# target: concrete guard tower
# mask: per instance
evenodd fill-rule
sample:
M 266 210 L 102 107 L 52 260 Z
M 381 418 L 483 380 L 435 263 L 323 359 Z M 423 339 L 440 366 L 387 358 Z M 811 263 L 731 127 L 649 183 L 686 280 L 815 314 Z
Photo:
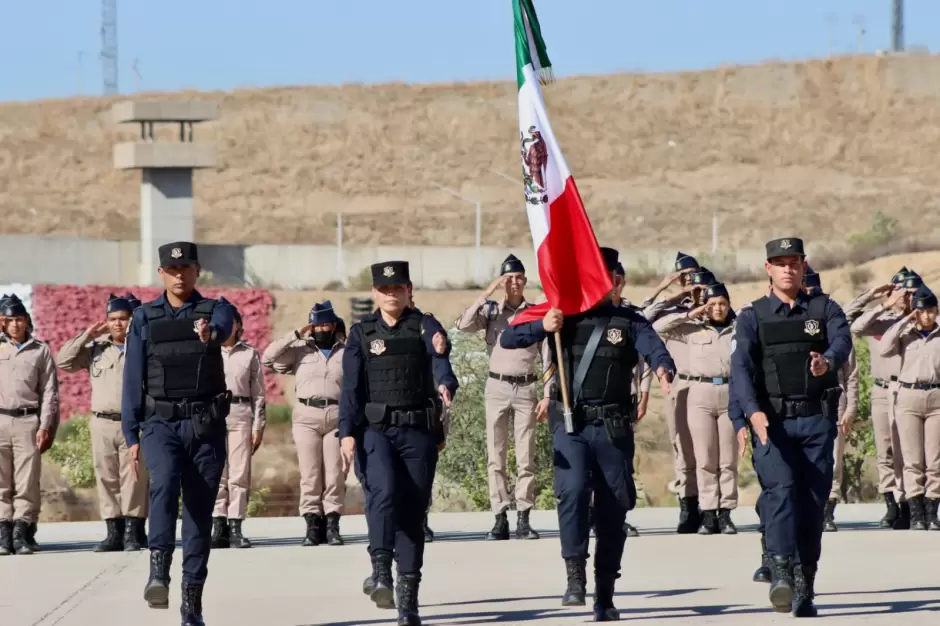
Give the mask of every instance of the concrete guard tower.
M 193 124 L 219 119 L 219 106 L 217 102 L 205 101 L 126 101 L 113 105 L 112 112 L 115 123 L 140 123 L 140 141 L 115 144 L 114 149 L 114 167 L 121 170 L 142 169 L 141 185 L 139 285 L 151 285 L 157 282 L 157 251 L 160 245 L 174 241 L 194 241 L 193 170 L 199 168 L 212 168 L 216 166 L 215 145 L 193 142 Z M 154 124 L 179 124 L 179 142 L 154 142 Z

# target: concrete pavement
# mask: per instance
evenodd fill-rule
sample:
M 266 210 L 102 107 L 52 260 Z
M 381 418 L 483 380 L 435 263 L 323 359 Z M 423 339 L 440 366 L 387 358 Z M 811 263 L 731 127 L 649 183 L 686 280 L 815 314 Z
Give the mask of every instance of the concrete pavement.
M 361 515 L 342 520 L 347 546 L 300 548 L 301 519 L 261 518 L 245 521 L 245 534 L 255 542 L 254 549 L 213 551 L 203 610 L 209 626 L 350 626 L 394 623 L 396 612 L 376 609 L 361 592 L 361 581 L 370 570 Z M 639 509 L 629 516 L 642 535 L 628 541 L 617 599 L 623 621 L 651 624 L 706 624 L 755 625 L 784 623 L 794 618 L 769 612 L 767 586 L 751 582 L 751 575 L 758 564 L 759 542 L 753 510 L 738 510 L 733 514 L 741 532 L 736 536 L 676 536 L 673 532 L 678 509 Z M 431 514 L 431 522 L 438 539 L 428 546 L 421 593 L 422 615 L 426 624 L 528 624 L 538 626 L 582 624 L 591 620 L 590 607 L 562 608 L 559 601 L 565 585 L 554 511 L 534 513 L 533 525 L 543 533 L 540 541 L 483 542 L 482 537 L 493 521 L 488 513 Z M 169 612 L 148 609 L 141 595 L 148 573 L 148 553 L 93 554 L 89 549 L 103 537 L 103 523 L 41 524 L 37 538 L 44 550 L 31 557 L 0 557 L 0 623 L 4 626 L 79 626 L 128 624 L 151 626 L 179 624 L 180 550 L 174 554 Z M 836 513 L 841 532 L 826 534 L 818 584 L 818 604 L 828 624 L 940 624 L 940 533 L 881 531 L 873 524 L 884 512 L 879 505 L 841 505 Z

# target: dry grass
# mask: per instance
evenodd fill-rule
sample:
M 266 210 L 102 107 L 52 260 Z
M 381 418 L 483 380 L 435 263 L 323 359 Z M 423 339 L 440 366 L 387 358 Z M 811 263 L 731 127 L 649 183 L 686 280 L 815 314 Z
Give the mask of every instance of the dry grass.
M 563 80 L 545 90 L 554 125 L 602 243 L 649 247 L 708 246 L 712 213 L 722 216 L 722 246 L 753 246 L 777 233 L 795 232 L 816 240 L 841 241 L 848 232 L 866 228 L 877 209 L 894 216 L 917 216 L 919 233 L 933 231 L 940 223 L 937 195 L 940 177 L 932 159 L 940 136 L 937 58 L 925 57 L 857 57 L 678 74 L 577 77 Z M 196 129 L 196 136 L 217 144 L 221 166 L 197 174 L 197 237 L 204 242 L 331 243 L 336 212 L 344 212 L 348 243 L 472 244 L 472 208 L 430 187 L 435 181 L 481 199 L 485 213 L 484 244 L 515 245 L 529 236 L 519 187 L 489 172 L 490 167 L 515 176 L 519 170 L 514 83 L 505 83 L 309 87 L 161 95 L 221 100 L 222 120 Z M 138 226 L 138 174 L 112 170 L 111 144 L 136 137 L 137 127 L 117 128 L 106 114 L 113 100 L 85 99 L 0 104 L 0 205 L 5 213 L 4 233 L 66 234 L 106 238 L 135 238 Z

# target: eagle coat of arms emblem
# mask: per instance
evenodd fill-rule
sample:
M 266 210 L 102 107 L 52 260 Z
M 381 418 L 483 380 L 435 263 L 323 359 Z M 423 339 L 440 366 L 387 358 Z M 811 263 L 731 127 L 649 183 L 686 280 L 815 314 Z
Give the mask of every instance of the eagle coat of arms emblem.
M 391 266 L 385 266 L 383 270 L 383 275 L 388 278 L 394 276 L 395 272 L 394 268 Z
M 181 248 L 177 247 L 176 247 L 171 250 L 170 256 L 175 259 L 178 259 L 182 257 L 182 252 Z
M 386 349 L 384 340 L 379 339 L 373 340 L 370 344 L 370 352 L 375 355 L 380 355 L 384 353 Z
M 820 326 L 818 320 L 806 320 L 804 328 L 805 333 L 811 336 L 814 336 L 820 333 Z
M 612 328 L 607 330 L 607 338 L 610 343 L 616 345 L 620 344 L 623 340 L 623 335 L 621 329 Z

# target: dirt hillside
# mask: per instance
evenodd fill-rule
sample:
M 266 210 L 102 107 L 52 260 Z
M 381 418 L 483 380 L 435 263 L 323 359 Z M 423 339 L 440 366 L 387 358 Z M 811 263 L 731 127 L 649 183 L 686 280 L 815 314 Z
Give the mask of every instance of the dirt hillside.
M 940 225 L 940 176 L 933 159 L 940 141 L 940 60 L 930 56 L 857 57 L 674 74 L 575 77 L 545 87 L 550 116 L 602 243 L 664 247 L 708 245 L 713 210 L 722 216 L 722 245 L 750 245 L 785 231 L 838 242 L 849 231 L 867 228 L 876 209 L 900 217 L 917 216 L 920 234 Z M 513 82 L 421 85 L 391 84 L 144 95 L 140 97 L 219 99 L 222 119 L 196 129 L 196 139 L 215 142 L 221 166 L 197 174 L 197 235 L 200 241 L 224 243 L 333 243 L 335 213 L 344 212 L 349 244 L 472 244 L 472 207 L 432 187 L 437 182 L 483 201 L 485 245 L 509 245 L 528 235 L 519 186 L 492 173 L 491 168 L 516 178 L 520 167 Z M 137 138 L 136 126 L 117 127 L 107 115 L 113 99 L 80 99 L 0 104 L 0 205 L 5 213 L 3 232 L 86 236 L 113 239 L 138 236 L 138 173 L 113 171 L 111 144 Z M 174 142 L 175 129 L 167 128 L 161 138 Z

